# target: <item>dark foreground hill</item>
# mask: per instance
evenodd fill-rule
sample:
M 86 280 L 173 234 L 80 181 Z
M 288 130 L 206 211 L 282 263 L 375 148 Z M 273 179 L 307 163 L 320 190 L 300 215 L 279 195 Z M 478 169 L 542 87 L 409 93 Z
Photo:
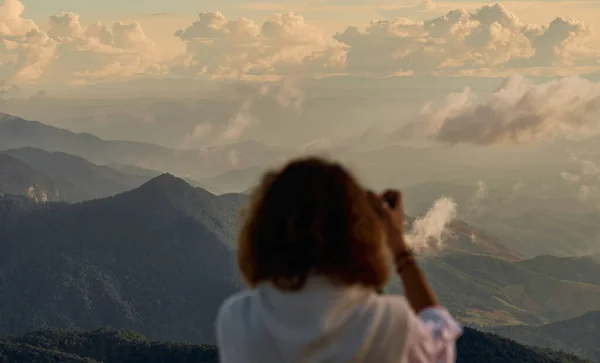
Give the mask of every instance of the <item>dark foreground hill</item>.
M 95 329 L 107 325 L 136 330 L 156 339 L 213 342 L 213 319 L 221 302 L 240 288 L 229 242 L 233 240 L 238 209 L 243 200 L 234 195 L 217 196 L 190 186 L 182 180 L 169 175 L 163 175 L 134 190 L 108 198 L 70 205 L 62 203 L 36 204 L 22 198 L 5 197 L 0 199 L 0 312 L 0 334 L 25 332 L 44 327 Z
M 598 343 L 600 335 L 600 311 L 594 311 L 572 319 L 557 322 L 541 326 L 510 326 L 493 329 L 493 331 L 500 335 L 510 338 L 529 345 L 555 349 L 559 349 L 583 356 L 589 357 L 595 361 L 600 362 L 600 347 Z
M 68 330 L 50 330 L 38 331 L 18 336 L 13 336 L 0 340 L 0 362 L 13 363 L 101 363 L 219 363 L 218 352 L 216 346 L 179 343 L 150 341 L 140 334 L 133 332 L 105 328 L 88 332 Z M 521 345 L 513 341 L 467 328 L 457 345 L 458 363 L 582 363 L 589 361 L 568 354 L 538 350 Z

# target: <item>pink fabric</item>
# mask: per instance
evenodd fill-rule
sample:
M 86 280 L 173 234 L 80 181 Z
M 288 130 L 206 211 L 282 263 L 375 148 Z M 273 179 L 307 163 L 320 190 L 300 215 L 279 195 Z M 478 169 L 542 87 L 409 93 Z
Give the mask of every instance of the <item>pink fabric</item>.
M 452 317 L 447 310 L 441 307 L 436 307 L 423 310 L 418 315 L 414 315 L 410 325 L 410 332 L 408 338 L 406 355 L 407 359 L 406 363 L 454 363 L 456 360 L 456 341 L 462 333 L 461 327 Z

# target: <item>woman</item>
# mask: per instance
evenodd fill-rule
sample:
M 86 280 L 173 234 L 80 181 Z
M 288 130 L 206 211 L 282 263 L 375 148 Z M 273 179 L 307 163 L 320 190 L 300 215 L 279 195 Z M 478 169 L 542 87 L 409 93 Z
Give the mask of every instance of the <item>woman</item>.
M 232 296 L 224 302 L 218 314 L 216 330 L 222 363 L 340 362 L 415 363 L 455 361 L 455 342 L 461 332 L 460 327 L 439 304 L 403 239 L 403 213 L 398 192 L 388 191 L 383 199 L 365 191 L 348 171 L 339 164 L 312 157 L 293 161 L 279 171 L 266 173 L 253 196 L 238 239 L 238 264 L 242 275 L 250 289 Z M 402 280 L 406 297 L 376 293 L 386 285 L 394 268 Z

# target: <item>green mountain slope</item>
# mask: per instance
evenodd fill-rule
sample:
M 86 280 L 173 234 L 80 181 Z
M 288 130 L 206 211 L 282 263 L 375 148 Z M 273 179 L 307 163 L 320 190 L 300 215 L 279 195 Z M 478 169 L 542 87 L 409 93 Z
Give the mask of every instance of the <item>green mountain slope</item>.
M 51 330 L 38 331 L 18 336 L 8 337 L 0 341 L 0 361 L 24 363 L 53 362 L 69 363 L 73 362 L 104 363 L 218 363 L 218 351 L 215 346 L 151 341 L 135 332 L 104 328 L 95 331 Z M 464 335 L 457 342 L 457 363 L 585 363 L 589 361 L 569 354 L 533 349 L 509 340 L 467 328 Z
M 594 266 L 600 269 L 600 264 L 585 264 L 573 265 L 571 259 L 565 258 L 552 259 L 543 269 L 563 270 L 570 268 L 572 272 L 571 280 L 558 278 L 537 271 L 533 266 L 539 266 L 538 262 L 533 263 L 529 261 L 515 262 L 505 261 L 488 256 L 465 254 L 456 254 L 443 256 L 425 258 L 421 262 L 436 292 L 444 303 L 461 318 L 463 322 L 476 325 L 541 324 L 551 321 L 558 321 L 575 317 L 600 306 L 600 286 L 591 282 L 586 272 Z
M 108 198 L 77 204 L 34 204 L 22 199 L 5 197 L 0 200 L 0 289 L 0 333 L 24 332 L 46 326 L 92 329 L 109 324 L 117 327 L 138 330 L 156 339 L 164 339 L 211 342 L 213 338 L 213 318 L 222 300 L 240 289 L 231 248 L 228 244 L 234 237 L 237 212 L 242 200 L 235 195 L 216 196 L 169 175 L 163 175 L 134 190 Z
M 597 362 L 600 362 L 600 347 L 598 344 L 598 337 L 600 337 L 600 311 L 594 311 L 575 318 L 540 326 L 510 326 L 493 329 L 492 331 L 500 335 L 510 338 L 529 345 L 555 349 L 559 349 L 590 358 Z

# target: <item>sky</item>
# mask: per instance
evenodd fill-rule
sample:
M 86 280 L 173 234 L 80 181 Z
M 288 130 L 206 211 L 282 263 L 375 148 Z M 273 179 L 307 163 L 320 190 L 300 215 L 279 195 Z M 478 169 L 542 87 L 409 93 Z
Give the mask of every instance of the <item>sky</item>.
M 188 0 L 104 1 L 56 0 L 0 0 L 0 79 L 2 83 L 42 90 L 145 78 L 170 78 L 228 80 L 270 80 L 285 77 L 315 78 L 336 75 L 381 78 L 392 76 L 503 76 L 516 73 L 528 75 L 566 75 L 596 72 L 600 64 L 600 39 L 594 28 L 600 28 L 600 1 L 517 1 L 490 3 L 475 1 L 454 2 L 369 0 L 317 0 L 266 2 L 242 0 L 207 0 L 202 2 Z

